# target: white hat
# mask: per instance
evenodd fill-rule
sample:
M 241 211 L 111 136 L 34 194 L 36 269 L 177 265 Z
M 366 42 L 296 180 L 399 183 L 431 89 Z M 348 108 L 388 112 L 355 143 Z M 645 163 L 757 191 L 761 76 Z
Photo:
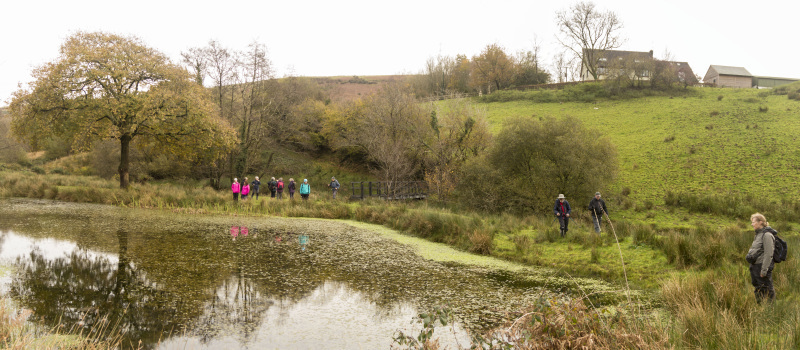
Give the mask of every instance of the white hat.
M 558 199 L 565 199 L 565 196 L 563 194 L 559 194 Z

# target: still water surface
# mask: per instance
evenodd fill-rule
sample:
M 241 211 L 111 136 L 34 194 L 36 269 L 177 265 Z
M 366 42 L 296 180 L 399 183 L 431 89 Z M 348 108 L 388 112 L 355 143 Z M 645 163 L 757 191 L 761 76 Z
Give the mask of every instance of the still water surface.
M 437 330 L 445 344 L 468 344 L 467 330 L 476 331 L 499 323 L 506 313 L 547 294 L 534 283 L 525 283 L 495 271 L 422 259 L 406 246 L 372 232 L 343 223 L 322 220 L 196 215 L 190 213 L 130 209 L 106 206 L 14 199 L 0 201 L 0 258 L 3 264 L 15 266 L 14 273 L 2 281 L 3 291 L 34 312 L 32 318 L 49 325 L 60 322 L 90 329 L 104 318 L 111 318 L 126 335 L 126 343 L 161 349 L 311 349 L 315 348 L 358 349 L 385 349 L 391 347 L 393 334 L 400 329 L 415 335 L 420 326 L 412 323 L 415 314 L 447 304 L 459 320 L 454 328 Z

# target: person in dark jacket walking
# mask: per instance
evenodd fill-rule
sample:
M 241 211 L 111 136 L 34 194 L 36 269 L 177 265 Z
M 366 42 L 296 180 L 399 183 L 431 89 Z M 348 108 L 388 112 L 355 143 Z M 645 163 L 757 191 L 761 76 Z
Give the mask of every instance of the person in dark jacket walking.
M 772 276 L 774 265 L 773 259 L 775 240 L 774 236 L 777 232 L 771 228 L 763 214 L 756 213 L 751 216 L 751 225 L 755 230 L 755 234 L 753 242 L 746 256 L 746 260 L 750 263 L 750 268 L 751 282 L 755 289 L 754 292 L 756 299 L 760 304 L 765 297 L 772 302 L 775 298 L 775 293 L 773 285 Z
M 289 196 L 290 199 L 293 200 L 293 196 L 295 192 L 296 188 L 296 184 L 294 179 L 290 177 L 288 186 Z
M 560 231 L 561 237 L 565 237 L 566 233 L 568 230 L 568 224 L 571 211 L 570 205 L 563 194 L 559 194 L 553 209 L 554 213 L 558 219 L 560 224 Z
M 261 183 L 258 176 L 256 176 L 254 180 L 254 181 L 251 182 L 251 190 L 252 196 L 255 196 L 255 200 L 259 198 L 259 188 Z
M 601 225 L 602 219 L 604 214 L 608 216 L 608 211 L 605 203 L 601 196 L 600 192 L 596 192 L 594 197 L 589 204 L 588 209 L 593 220 L 595 232 L 600 234 L 601 230 Z
M 336 195 L 340 187 L 340 183 L 334 178 L 336 177 L 332 177 L 331 180 L 330 184 L 327 186 L 331 188 L 332 192 L 332 198 L 335 199 L 336 199 Z
M 274 176 L 271 179 L 267 184 L 271 194 L 271 198 L 275 198 L 276 196 L 277 186 L 277 182 Z

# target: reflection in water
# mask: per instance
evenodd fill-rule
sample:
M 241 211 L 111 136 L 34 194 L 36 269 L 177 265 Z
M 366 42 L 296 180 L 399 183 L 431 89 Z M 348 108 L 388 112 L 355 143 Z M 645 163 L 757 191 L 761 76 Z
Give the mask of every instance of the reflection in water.
M 305 251 L 306 247 L 309 243 L 309 239 L 308 235 L 300 235 L 299 238 L 299 242 L 302 251 Z
M 103 209 L 108 207 L 73 205 L 67 214 L 46 205 L 26 207 L 4 216 L 9 209 L 0 200 L 0 257 L 16 261 L 17 271 L 9 283 L 8 292 L 50 326 L 60 321 L 68 326 L 82 322 L 87 329 L 106 316 L 118 321 L 130 344 L 143 343 L 146 348 L 209 348 L 213 349 L 254 348 L 387 348 L 395 330 L 405 329 L 406 334 L 416 334 L 406 328 L 419 310 L 431 310 L 434 306 L 450 303 L 455 315 L 473 330 L 495 324 L 505 313 L 541 295 L 535 287 L 512 286 L 486 278 L 485 271 L 446 266 L 419 258 L 406 247 L 342 224 L 332 222 L 253 218 L 205 217 L 198 218 L 147 211 Z
M 319 286 L 303 299 L 296 301 L 281 299 L 271 300 L 258 306 L 260 322 L 247 324 L 244 331 L 236 329 L 242 326 L 237 320 L 231 320 L 218 313 L 206 313 L 207 316 L 216 318 L 215 322 L 229 325 L 229 328 L 218 329 L 218 333 L 211 340 L 207 336 L 208 332 L 200 329 L 198 333 L 171 337 L 158 347 L 163 349 L 224 348 L 234 345 L 268 344 L 271 349 L 315 349 L 324 344 L 324 348 L 335 349 L 388 349 L 392 342 L 390 335 L 398 329 L 412 333 L 419 330 L 419 326 L 413 327 L 409 322 L 416 314 L 416 309 L 409 303 L 398 303 L 390 309 L 380 308 L 361 293 L 351 289 L 344 283 L 329 281 Z M 237 312 L 245 313 L 244 296 L 234 294 L 223 295 L 228 299 L 227 305 L 235 305 L 239 302 L 240 310 L 228 310 L 231 315 Z M 464 345 L 468 339 L 466 332 L 458 329 L 459 341 Z M 440 332 L 451 337 L 452 331 L 443 327 Z M 239 285 L 238 281 L 231 281 L 230 284 Z M 443 343 L 449 343 L 445 336 Z M 208 323 L 208 319 L 200 321 Z
M 272 348 L 314 348 L 322 344 L 329 348 L 389 348 L 392 334 L 398 330 L 412 332 L 410 321 L 416 314 L 416 308 L 409 302 L 397 302 L 379 306 L 366 295 L 341 282 L 323 281 L 287 289 L 281 286 L 259 288 L 257 277 L 247 272 L 248 265 L 241 258 L 236 264 L 243 263 L 209 292 L 201 304 L 194 304 L 183 296 L 169 291 L 169 287 L 147 279 L 147 275 L 132 262 L 129 255 L 130 233 L 125 230 L 117 230 L 118 255 L 97 253 L 63 241 L 51 240 L 35 240 L 10 232 L 0 233 L 0 249 L 9 253 L 9 247 L 29 247 L 29 252 L 14 248 L 18 254 L 2 253 L 4 259 L 15 259 L 18 271 L 10 288 L 11 294 L 19 298 L 48 324 L 82 324 L 88 331 L 108 316 L 127 336 L 127 344 L 136 344 L 141 340 L 147 348 L 171 349 L 186 348 L 233 348 L 268 344 Z M 280 275 L 303 279 L 302 274 L 289 270 L 275 271 Z M 298 240 L 303 248 L 310 243 L 308 235 L 300 235 Z M 466 332 L 458 330 L 462 344 L 467 338 Z M 238 237 L 242 229 L 237 227 Z

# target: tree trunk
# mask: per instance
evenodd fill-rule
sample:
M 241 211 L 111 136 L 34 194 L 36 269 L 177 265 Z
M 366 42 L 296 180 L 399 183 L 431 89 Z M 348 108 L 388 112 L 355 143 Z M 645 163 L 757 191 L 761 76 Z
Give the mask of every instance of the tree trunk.
M 125 189 L 129 188 L 129 161 L 130 143 L 132 139 L 132 135 L 126 134 L 120 138 L 120 152 L 120 162 L 118 170 L 119 174 L 120 182 L 120 188 Z

